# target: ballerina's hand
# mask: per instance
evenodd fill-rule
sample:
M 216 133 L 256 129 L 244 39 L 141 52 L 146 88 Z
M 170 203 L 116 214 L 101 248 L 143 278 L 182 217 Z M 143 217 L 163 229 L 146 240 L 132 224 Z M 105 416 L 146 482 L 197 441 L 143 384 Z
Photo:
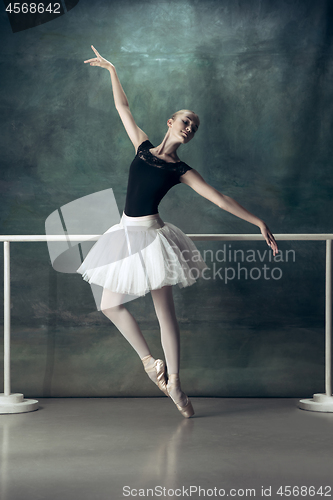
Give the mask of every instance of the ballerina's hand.
M 98 66 L 102 67 L 106 69 L 111 69 L 109 68 L 114 67 L 113 64 L 108 61 L 101 56 L 95 48 L 91 45 L 92 50 L 94 51 L 97 57 L 92 59 L 86 60 L 85 59 L 84 63 L 90 63 L 91 66 Z
M 260 227 L 261 232 L 265 239 L 269 247 L 270 246 L 271 247 L 274 257 L 278 252 L 278 247 L 276 241 L 274 237 L 265 223 L 263 223 Z

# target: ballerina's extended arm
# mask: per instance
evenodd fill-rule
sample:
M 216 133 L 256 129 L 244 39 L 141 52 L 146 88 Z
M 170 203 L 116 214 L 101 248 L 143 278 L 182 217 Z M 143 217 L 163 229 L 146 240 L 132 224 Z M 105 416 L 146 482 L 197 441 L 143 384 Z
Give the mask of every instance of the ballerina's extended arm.
M 90 63 L 91 66 L 99 66 L 107 69 L 110 73 L 113 93 L 115 106 L 118 112 L 127 133 L 136 150 L 142 142 L 148 139 L 148 136 L 137 126 L 130 110 L 128 100 L 119 80 L 116 70 L 114 65 L 102 57 L 95 48 L 91 46 L 97 57 L 95 58 L 84 61 L 84 63 Z
M 181 182 L 189 185 L 192 189 L 205 198 L 209 200 L 224 210 L 229 212 L 238 217 L 258 226 L 267 243 L 271 247 L 274 257 L 278 252 L 278 247 L 274 237 L 267 226 L 264 221 L 260 219 L 248 211 L 232 198 L 223 194 L 207 183 L 195 169 L 193 169 L 188 171 L 180 177 Z

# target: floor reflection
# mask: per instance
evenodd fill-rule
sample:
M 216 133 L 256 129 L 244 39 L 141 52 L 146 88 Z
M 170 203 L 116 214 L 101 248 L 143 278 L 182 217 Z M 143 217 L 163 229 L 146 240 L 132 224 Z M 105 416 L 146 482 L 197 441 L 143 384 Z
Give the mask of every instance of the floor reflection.
M 157 485 L 173 490 L 178 488 L 182 481 L 181 475 L 182 473 L 181 459 L 182 455 L 181 451 L 185 449 L 191 441 L 191 437 L 195 424 L 195 419 L 185 419 L 183 418 L 172 434 L 164 439 L 151 454 L 146 464 L 143 474 L 139 481 L 140 488 L 147 490 L 149 488 L 154 489 Z M 168 497 L 163 494 L 163 498 L 170 498 Z M 173 499 L 176 497 L 173 495 Z

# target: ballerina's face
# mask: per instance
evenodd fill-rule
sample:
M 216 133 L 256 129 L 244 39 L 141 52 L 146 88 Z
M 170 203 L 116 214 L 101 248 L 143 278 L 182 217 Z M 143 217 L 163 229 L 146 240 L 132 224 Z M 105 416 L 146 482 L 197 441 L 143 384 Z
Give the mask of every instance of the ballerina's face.
M 168 120 L 168 124 L 170 131 L 172 135 L 177 137 L 177 139 L 181 139 L 181 142 L 185 144 L 189 142 L 194 136 L 197 130 L 199 125 L 197 117 L 193 113 L 187 112 L 183 112 L 185 113 L 180 113 L 176 115 L 173 120 L 172 118 Z

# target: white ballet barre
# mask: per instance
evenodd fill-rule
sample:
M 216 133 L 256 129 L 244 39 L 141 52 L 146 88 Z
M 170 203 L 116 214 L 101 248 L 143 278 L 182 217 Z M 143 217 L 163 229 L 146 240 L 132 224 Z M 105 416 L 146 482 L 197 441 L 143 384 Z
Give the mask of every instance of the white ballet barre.
M 30 412 L 38 409 L 38 401 L 24 399 L 23 394 L 18 393 L 12 394 L 10 380 L 10 242 L 81 241 L 96 241 L 102 235 L 88 235 L 0 235 L 0 241 L 4 241 L 4 393 L 0 394 L 0 414 Z M 274 234 L 276 240 L 281 240 L 299 241 L 303 240 L 312 241 L 326 241 L 326 279 L 325 304 L 325 394 L 314 394 L 312 399 L 304 399 L 299 401 L 298 407 L 305 410 L 324 412 L 333 412 L 332 379 L 332 244 L 333 234 Z M 186 234 L 194 241 L 258 241 L 263 239 L 262 234 Z

